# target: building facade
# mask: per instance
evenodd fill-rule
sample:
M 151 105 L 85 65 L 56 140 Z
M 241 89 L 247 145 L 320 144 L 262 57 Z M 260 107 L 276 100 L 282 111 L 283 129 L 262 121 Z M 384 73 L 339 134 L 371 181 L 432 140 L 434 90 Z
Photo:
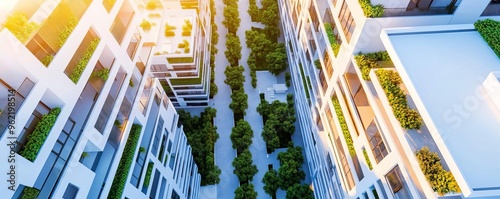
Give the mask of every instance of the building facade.
M 296 106 L 303 136 L 306 158 L 310 171 L 315 198 L 437 198 L 438 194 L 431 188 L 418 164 L 415 152 L 426 146 L 439 155 L 445 168 L 455 176 L 462 193 L 448 194 L 443 197 L 459 197 L 498 196 L 498 190 L 481 185 L 474 189 L 472 182 L 460 168 L 465 166 L 450 152 L 453 144 L 443 143 L 439 135 L 441 131 L 433 125 L 436 121 L 427 114 L 425 103 L 421 103 L 417 93 L 412 93 L 412 80 L 401 74 L 404 85 L 408 87 L 405 93 L 410 107 L 420 113 L 423 119 L 423 126 L 419 131 L 403 129 L 390 108 L 383 90 L 378 82 L 373 80 L 375 71 L 371 67 L 386 67 L 401 73 L 400 69 L 405 62 L 397 63 L 398 50 L 391 47 L 392 41 L 383 30 L 390 28 L 410 29 L 422 26 L 441 26 L 457 24 L 469 24 L 469 29 L 476 20 L 490 18 L 499 20 L 498 4 L 488 0 L 448 0 L 420 1 L 405 0 L 391 1 L 378 0 L 366 1 L 334 0 L 296 0 L 292 1 L 280 0 L 281 23 L 288 54 L 291 74 L 296 95 Z M 379 52 L 368 56 L 380 56 L 373 64 L 364 68 L 356 61 L 359 54 Z M 432 50 L 433 42 L 425 44 Z M 415 51 L 413 55 L 418 58 L 419 52 Z M 454 59 L 450 56 L 445 59 Z
M 7 176 L 11 181 L 2 180 L 2 198 L 192 198 L 198 198 L 201 177 L 191 154 L 191 148 L 181 127 L 178 123 L 178 114 L 159 80 L 152 75 L 150 66 L 154 56 L 154 43 L 147 40 L 147 33 L 140 27 L 148 2 L 129 0 L 106 0 L 102 1 L 70 0 L 50 1 L 46 0 L 32 1 L 19 0 L 12 2 L 12 9 L 0 19 L 5 26 L 0 31 L 0 95 L 0 141 L 2 148 L 0 155 L 14 160 L 2 163 L 2 173 L 14 173 Z
M 151 65 L 151 71 L 154 76 L 159 78 L 174 106 L 183 108 L 192 107 L 204 107 L 208 106 L 209 95 L 210 91 L 210 37 L 211 33 L 209 1 L 198 0 L 198 1 L 177 1 L 162 3 L 164 7 L 145 11 L 144 20 L 150 20 L 159 26 L 154 26 L 147 32 L 149 40 L 155 44 L 154 54 Z

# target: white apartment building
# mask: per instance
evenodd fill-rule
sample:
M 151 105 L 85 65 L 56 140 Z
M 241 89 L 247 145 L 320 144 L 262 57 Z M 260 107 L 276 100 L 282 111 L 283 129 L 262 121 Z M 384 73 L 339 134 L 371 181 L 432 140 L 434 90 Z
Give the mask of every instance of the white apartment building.
M 139 27 L 146 3 L 139 0 L 108 0 L 100 1 L 78 0 L 19 0 L 12 2 L 11 10 L 0 19 L 2 25 L 8 21 L 7 16 L 16 15 L 17 22 L 27 20 L 36 24 L 31 32 L 10 31 L 7 27 L 0 30 L 0 119 L 0 156 L 6 157 L 0 169 L 4 175 L 0 183 L 2 198 L 174 198 L 198 198 L 200 176 L 185 135 L 178 123 L 178 114 L 158 80 L 151 75 L 150 67 L 154 52 L 153 44 L 145 40 L 147 34 Z M 10 89 L 15 89 L 15 103 L 8 104 Z M 7 162 L 8 154 L 15 154 L 15 162 Z M 8 144 L 17 140 L 17 146 L 10 148 Z M 8 178 L 15 179 L 13 183 L 9 182 Z M 15 174 L 7 175 L 13 170 Z M 7 188 L 13 186 L 14 191 Z
M 146 40 L 155 44 L 151 67 L 151 71 L 154 76 L 159 78 L 174 106 L 183 108 L 192 107 L 204 107 L 208 106 L 209 95 L 210 91 L 210 54 L 211 30 L 209 1 L 205 0 L 191 0 L 187 1 L 176 0 L 172 1 L 162 2 L 163 8 L 151 10 L 145 10 L 144 19 L 158 25 L 152 27 L 147 33 Z
M 306 158 L 310 171 L 315 198 L 433 198 L 494 197 L 500 195 L 497 173 L 497 150 L 492 148 L 499 139 L 492 131 L 498 127 L 498 110 L 486 94 L 479 96 L 489 102 L 484 104 L 480 101 L 475 109 L 464 114 L 455 112 L 452 105 L 469 106 L 469 96 L 474 97 L 475 88 L 491 84 L 497 75 L 499 60 L 471 24 L 485 18 L 500 19 L 499 4 L 486 0 L 399 0 L 395 1 L 371 0 L 371 7 L 381 3 L 383 12 L 364 13 L 360 0 L 280 0 L 280 10 L 282 29 L 287 47 L 291 73 L 296 95 L 296 106 L 303 136 Z M 423 124 L 419 131 L 404 129 L 394 115 L 375 73 L 376 69 L 361 70 L 355 59 L 358 52 L 370 53 L 386 50 L 392 61 L 381 61 L 376 65 L 399 73 L 409 106 L 418 112 L 423 119 Z M 438 153 L 444 169 L 452 172 L 462 192 L 440 196 L 431 188 L 419 166 L 415 152 L 427 145 L 432 152 Z M 466 24 L 459 26 L 446 26 L 454 24 Z

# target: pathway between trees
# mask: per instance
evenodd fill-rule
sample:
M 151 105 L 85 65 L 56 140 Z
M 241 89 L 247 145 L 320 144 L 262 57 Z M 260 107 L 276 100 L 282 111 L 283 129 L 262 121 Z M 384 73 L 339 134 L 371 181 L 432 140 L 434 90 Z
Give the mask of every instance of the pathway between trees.
M 225 6 L 222 0 L 215 0 L 216 10 L 215 22 L 218 27 L 219 41 L 217 45 L 218 52 L 216 55 L 215 68 L 215 82 L 218 87 L 218 92 L 212 100 L 214 104 L 209 104 L 213 107 L 217 109 L 217 115 L 215 119 L 215 123 L 219 137 L 215 145 L 215 161 L 221 170 L 220 182 L 217 186 L 217 199 L 229 199 L 234 198 L 234 191 L 239 185 L 239 180 L 233 172 L 232 160 L 236 157 L 236 152 L 232 147 L 230 136 L 233 126 L 233 111 L 229 108 L 231 91 L 230 87 L 223 82 L 226 78 L 224 71 L 228 63 L 228 62 L 224 54 L 226 41 L 227 29 L 223 26 L 222 21 L 224 20 L 223 11 Z

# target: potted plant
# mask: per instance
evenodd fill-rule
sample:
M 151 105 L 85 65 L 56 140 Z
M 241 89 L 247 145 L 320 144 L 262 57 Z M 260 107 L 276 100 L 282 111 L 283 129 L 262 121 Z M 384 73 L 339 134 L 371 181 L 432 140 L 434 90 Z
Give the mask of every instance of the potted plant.
M 144 153 L 146 151 L 144 147 L 140 147 L 139 150 L 140 153 Z

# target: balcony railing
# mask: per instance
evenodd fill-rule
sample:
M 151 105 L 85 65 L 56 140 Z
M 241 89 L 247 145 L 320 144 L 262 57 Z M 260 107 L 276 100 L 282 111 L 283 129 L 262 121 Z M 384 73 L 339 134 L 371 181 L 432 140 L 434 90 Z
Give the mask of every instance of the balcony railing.
M 456 8 L 456 6 L 451 8 L 449 7 L 432 7 L 428 9 L 423 10 L 416 8 L 410 11 L 405 8 L 384 8 L 385 12 L 383 16 L 383 17 L 387 17 L 408 16 L 413 16 L 434 15 L 444 15 L 453 14 Z

